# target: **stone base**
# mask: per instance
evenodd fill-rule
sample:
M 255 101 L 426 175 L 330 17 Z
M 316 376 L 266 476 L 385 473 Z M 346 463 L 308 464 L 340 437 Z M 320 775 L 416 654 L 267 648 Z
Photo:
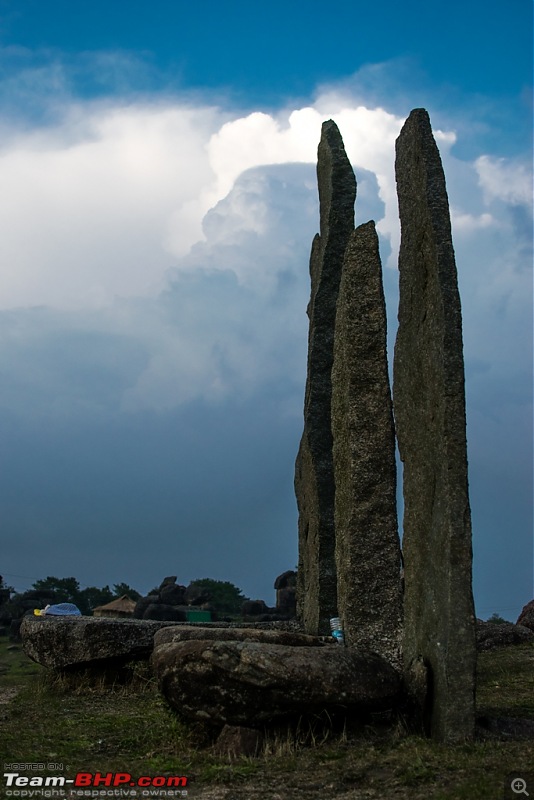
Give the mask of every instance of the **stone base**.
M 325 711 L 332 716 L 393 708 L 398 700 L 401 688 L 401 676 L 384 659 L 373 653 L 333 644 L 323 644 L 313 637 L 301 637 L 314 643 L 307 646 L 275 643 L 270 630 L 269 641 L 260 641 L 256 635 L 251 641 L 238 630 L 230 640 L 231 631 L 225 630 L 225 640 L 201 639 L 201 631 L 195 630 L 195 638 L 172 640 L 171 631 L 160 633 L 155 644 L 151 664 L 162 692 L 171 706 L 185 719 L 212 725 L 251 726 Z

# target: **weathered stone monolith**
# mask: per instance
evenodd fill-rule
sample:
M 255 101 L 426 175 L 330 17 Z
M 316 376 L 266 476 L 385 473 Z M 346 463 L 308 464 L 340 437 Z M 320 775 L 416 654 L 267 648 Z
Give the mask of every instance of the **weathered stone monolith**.
M 331 120 L 323 123 L 317 165 L 320 206 L 320 234 L 314 238 L 310 262 L 311 297 L 308 309 L 309 320 L 308 368 L 304 410 L 304 429 L 296 464 L 295 486 L 299 515 L 299 560 L 297 593 L 298 613 L 307 633 L 329 633 L 329 618 L 337 614 L 334 514 L 334 497 L 335 491 L 332 452 L 331 413 L 331 373 L 333 358 L 335 315 L 344 254 L 349 237 L 354 229 L 354 205 L 356 193 L 356 181 L 337 126 Z
M 475 622 L 472 591 L 472 559 L 471 526 L 467 473 L 465 400 L 461 310 L 445 180 L 440 157 L 426 110 L 417 108 L 409 116 L 396 142 L 396 175 L 401 227 L 399 325 L 395 349 L 393 390 L 395 418 L 400 453 L 404 466 L 404 519 L 403 550 L 405 571 L 404 634 L 403 644 L 406 680 L 425 707 L 423 711 L 429 734 L 441 741 L 456 741 L 472 737 L 474 729 L 475 645 Z M 417 688 L 417 678 L 426 667 L 426 694 Z
M 358 227 L 351 236 L 345 255 L 337 307 L 332 378 L 332 420 L 335 487 L 335 522 L 338 608 L 347 644 L 365 646 L 377 652 L 397 667 L 401 666 L 401 620 L 402 616 L 401 565 L 396 505 L 395 435 L 387 360 L 386 315 L 378 240 L 374 222 L 368 222 Z

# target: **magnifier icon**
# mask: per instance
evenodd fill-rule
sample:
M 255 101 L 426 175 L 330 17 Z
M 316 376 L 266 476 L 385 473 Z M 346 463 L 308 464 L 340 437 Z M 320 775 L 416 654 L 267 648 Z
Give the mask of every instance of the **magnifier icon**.
M 526 790 L 527 785 L 526 781 L 522 778 L 514 778 L 511 783 L 511 787 L 512 791 L 516 794 L 523 794 L 530 798 L 529 794 Z

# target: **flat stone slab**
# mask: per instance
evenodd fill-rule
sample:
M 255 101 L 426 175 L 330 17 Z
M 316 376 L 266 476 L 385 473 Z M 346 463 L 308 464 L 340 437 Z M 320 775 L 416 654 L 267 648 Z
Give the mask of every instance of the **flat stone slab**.
M 110 660 L 148 659 L 153 649 L 154 634 L 164 626 L 176 626 L 175 622 L 87 617 L 75 617 L 71 618 L 26 616 L 22 622 L 20 632 L 24 652 L 34 661 L 46 667 L 57 669 L 75 666 L 90 666 L 92 662 Z
M 184 718 L 193 721 L 202 721 L 216 725 L 238 725 L 253 726 L 298 715 L 318 713 L 325 710 L 332 715 L 340 712 L 391 708 L 397 700 L 401 687 L 401 677 L 385 660 L 375 654 L 338 645 L 310 646 L 294 646 L 256 641 L 186 639 L 155 644 L 151 664 L 163 694 L 171 706 Z M 160 632 L 159 638 L 167 638 L 166 632 Z
M 290 646 L 312 647 L 323 646 L 338 646 L 333 637 L 318 637 L 292 631 L 243 627 L 232 627 L 222 628 L 198 626 L 192 627 L 175 626 L 163 628 L 154 635 L 154 647 L 176 642 L 196 640 L 209 641 L 245 641 L 269 644 L 276 644 Z

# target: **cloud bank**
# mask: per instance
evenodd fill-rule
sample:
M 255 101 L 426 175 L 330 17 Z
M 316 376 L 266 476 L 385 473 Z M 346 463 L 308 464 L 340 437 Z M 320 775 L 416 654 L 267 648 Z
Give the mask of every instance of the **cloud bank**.
M 31 125 L 13 120 L 0 151 L 0 257 L 3 285 L 0 307 L 2 391 L 0 399 L 6 427 L 4 458 L 10 489 L 4 516 L 12 534 L 9 563 L 25 562 L 29 577 L 67 572 L 93 584 L 125 580 L 147 591 L 175 561 L 182 580 L 209 575 L 235 581 L 245 592 L 271 600 L 274 575 L 296 564 L 296 532 L 291 467 L 300 437 L 306 358 L 309 248 L 318 224 L 315 160 L 322 119 L 335 119 L 358 177 L 357 224 L 375 218 L 380 233 L 391 350 L 396 326 L 398 225 L 394 172 L 394 143 L 404 117 L 330 87 L 304 107 L 242 113 L 177 97 L 90 101 L 63 99 L 52 120 Z M 479 151 L 469 162 L 454 155 L 459 136 L 453 116 L 435 131 L 447 178 L 463 309 L 472 500 L 475 537 L 475 588 L 483 610 L 498 596 L 499 609 L 514 608 L 527 601 L 532 570 L 526 563 L 532 509 L 528 486 L 531 472 L 531 196 L 524 153 L 513 159 Z M 49 545 L 33 562 L 27 547 L 44 537 Z M 110 563 L 101 558 L 108 546 L 114 554 Z

